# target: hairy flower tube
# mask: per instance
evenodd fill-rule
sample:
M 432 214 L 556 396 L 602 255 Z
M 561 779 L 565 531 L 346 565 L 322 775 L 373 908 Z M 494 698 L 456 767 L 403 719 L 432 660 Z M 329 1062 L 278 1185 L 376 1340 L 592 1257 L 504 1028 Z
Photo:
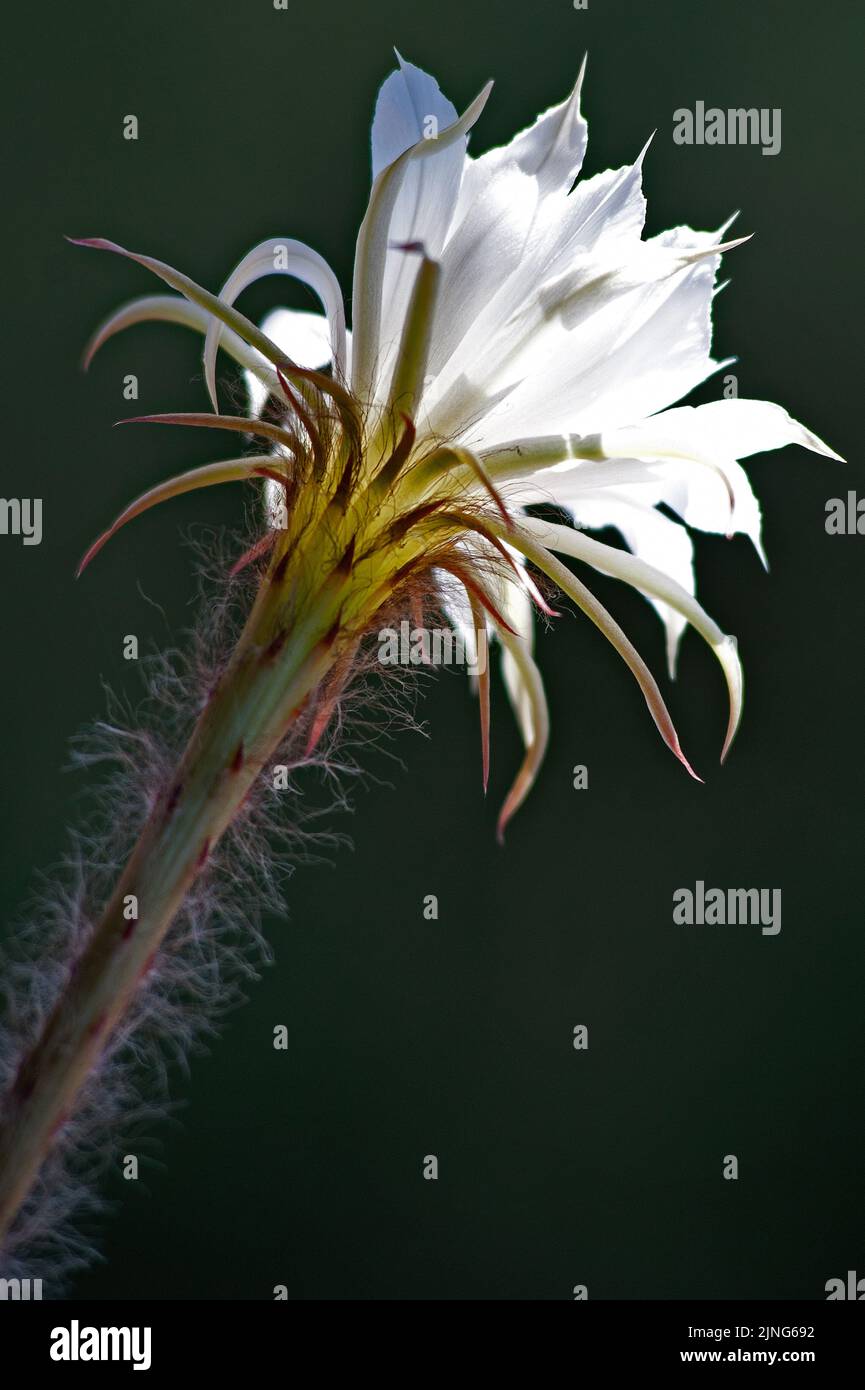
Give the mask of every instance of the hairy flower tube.
M 185 753 L 156 798 L 128 864 L 73 957 L 37 1035 L 25 1040 L 4 1102 L 0 1162 L 0 1234 L 14 1232 L 16 1217 L 161 950 L 181 906 L 290 728 L 313 750 L 353 675 L 359 645 L 395 609 L 438 603 L 462 626 L 502 644 L 504 680 L 525 742 L 525 758 L 499 816 L 500 834 L 531 788 L 548 742 L 548 715 L 532 639 L 532 606 L 554 616 L 547 597 L 557 587 L 605 634 L 635 678 L 665 743 L 690 770 L 656 681 L 615 620 L 558 556 L 569 556 L 631 585 L 651 601 L 665 625 L 671 675 L 683 630 L 690 623 L 716 654 L 730 695 L 724 757 L 741 719 L 742 677 L 737 647 L 696 602 L 689 527 L 723 534 L 746 533 L 761 553 L 759 506 L 739 459 L 791 443 L 839 457 L 776 404 L 738 399 L 669 409 L 724 364 L 711 357 L 711 309 L 721 255 L 741 242 L 684 227 L 644 240 L 643 152 L 634 164 L 577 181 L 587 144 L 579 88 L 504 147 L 473 160 L 467 140 L 489 97 L 488 85 L 460 117 L 431 77 L 402 60 L 380 90 L 372 130 L 373 188 L 357 241 L 349 334 L 340 286 L 321 256 L 297 240 L 272 238 L 248 253 L 216 296 L 162 262 L 96 238 L 78 243 L 131 257 L 176 292 L 134 300 L 100 326 L 86 360 L 114 333 L 145 320 L 166 320 L 192 327 L 204 336 L 204 373 L 214 413 L 141 417 L 162 423 L 220 429 L 255 441 L 255 449 L 172 478 L 133 502 L 85 554 L 82 569 L 120 528 L 162 500 L 217 483 L 247 481 L 264 487 L 260 534 L 240 562 L 261 576 L 242 632 L 195 723 Z M 258 328 L 233 306 L 246 286 L 269 273 L 287 274 L 313 288 L 323 313 L 277 310 Z M 250 416 L 219 414 L 215 365 L 220 347 L 245 368 L 251 404 Z M 490 677 L 479 674 L 484 782 L 488 765 Z M 592 539 L 585 529 L 617 528 L 627 551 Z M 571 518 L 571 526 L 535 514 L 545 502 Z

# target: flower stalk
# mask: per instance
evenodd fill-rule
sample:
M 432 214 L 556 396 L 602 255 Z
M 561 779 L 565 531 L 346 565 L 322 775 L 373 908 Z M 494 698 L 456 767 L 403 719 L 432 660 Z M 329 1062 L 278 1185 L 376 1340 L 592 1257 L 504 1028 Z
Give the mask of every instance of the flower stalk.
M 338 659 L 344 636 L 334 629 L 334 610 L 339 600 L 339 582 L 324 583 L 318 600 L 282 642 L 273 632 L 276 603 L 272 597 L 260 603 L 234 656 L 197 725 L 174 778 L 152 812 L 126 868 L 35 1047 L 23 1061 L 7 1100 L 0 1146 L 0 1245 L 29 1191 L 48 1152 L 75 1106 L 75 1101 L 158 952 L 180 906 L 217 843 L 304 704 Z

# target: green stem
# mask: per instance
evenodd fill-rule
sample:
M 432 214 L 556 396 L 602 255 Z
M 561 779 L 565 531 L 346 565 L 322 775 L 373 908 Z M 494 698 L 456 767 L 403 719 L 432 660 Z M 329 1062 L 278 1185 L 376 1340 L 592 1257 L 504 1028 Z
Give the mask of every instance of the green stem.
M 340 610 L 337 586 L 326 580 L 316 599 L 276 651 L 272 634 L 277 601 L 262 592 L 233 659 L 197 725 L 172 782 L 146 824 L 121 879 L 40 1036 L 23 1062 L 5 1102 L 0 1148 L 0 1245 L 5 1237 L 78 1097 L 151 965 L 189 889 L 311 691 L 318 685 L 338 657 L 341 644 L 334 636 L 334 614 Z M 137 900 L 137 917 L 130 918 L 132 900 Z

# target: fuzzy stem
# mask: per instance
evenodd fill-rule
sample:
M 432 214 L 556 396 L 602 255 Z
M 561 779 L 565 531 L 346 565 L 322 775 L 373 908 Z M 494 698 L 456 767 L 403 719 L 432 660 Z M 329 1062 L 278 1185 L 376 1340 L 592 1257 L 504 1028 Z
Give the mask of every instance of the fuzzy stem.
M 169 788 L 153 810 L 115 890 L 33 1048 L 25 1057 L 5 1101 L 0 1146 L 0 1246 L 32 1187 L 53 1144 L 150 967 L 190 887 L 306 699 L 338 658 L 342 644 L 334 625 L 334 613 L 339 611 L 339 585 L 327 580 L 292 631 L 271 636 L 280 601 L 264 585 L 231 662 L 197 724 Z M 137 899 L 137 917 L 131 917 L 130 897 Z

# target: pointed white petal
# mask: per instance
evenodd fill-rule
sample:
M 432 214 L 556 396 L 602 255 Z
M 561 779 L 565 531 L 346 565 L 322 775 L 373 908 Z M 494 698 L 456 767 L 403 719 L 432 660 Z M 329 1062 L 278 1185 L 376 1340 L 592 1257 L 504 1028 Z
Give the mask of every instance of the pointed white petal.
M 694 408 L 685 407 L 667 411 L 657 418 L 657 423 L 695 440 L 704 439 L 713 453 L 739 459 L 758 453 L 778 449 L 790 444 L 796 444 L 841 462 L 845 461 L 817 436 L 791 417 L 781 406 L 767 401 L 736 398 L 716 401 Z
M 635 458 L 647 462 L 645 480 L 627 491 L 632 501 L 644 504 L 648 501 L 667 503 L 690 526 L 725 535 L 748 534 L 764 564 L 760 508 L 748 476 L 736 459 L 794 443 L 835 459 L 840 458 L 820 439 L 790 417 L 784 409 L 769 402 L 735 399 L 712 402 L 702 406 L 672 408 L 635 424 L 582 439 L 577 447 L 601 455 L 615 472 L 632 468 Z M 577 463 L 569 468 L 547 470 L 532 481 L 566 506 L 572 506 L 595 485 L 601 467 Z
M 587 144 L 587 124 L 580 110 L 582 88 L 586 66 L 584 58 L 573 90 L 565 100 L 538 116 L 533 124 L 517 134 L 508 145 L 496 148 L 472 162 L 472 173 L 466 191 L 469 198 L 482 182 L 504 166 L 514 165 L 535 179 L 542 197 L 549 193 L 568 194 L 581 169 Z M 468 212 L 470 204 L 467 200 L 464 206 L 461 199 L 461 211 Z
M 354 348 L 352 386 L 362 400 L 372 400 L 389 379 L 417 269 L 417 260 L 398 248 L 420 241 L 427 255 L 437 260 L 455 207 L 465 157 L 466 135 L 482 112 L 492 85 L 488 84 L 460 118 L 431 138 L 422 137 L 377 174 L 358 238 L 355 262 L 353 293 Z
M 459 346 L 481 318 L 487 315 L 491 301 L 498 295 L 507 277 L 520 263 L 529 244 L 537 212 L 537 187 L 534 179 L 515 165 L 507 164 L 479 189 L 460 228 L 449 240 L 442 253 L 442 288 L 429 365 L 429 376 L 433 378 L 447 368 Z
M 373 180 L 403 153 L 428 135 L 430 119 L 435 121 L 439 129 L 445 129 L 457 120 L 457 109 L 442 93 L 435 78 L 397 55 L 400 65 L 383 83 L 377 98 L 371 134 Z

